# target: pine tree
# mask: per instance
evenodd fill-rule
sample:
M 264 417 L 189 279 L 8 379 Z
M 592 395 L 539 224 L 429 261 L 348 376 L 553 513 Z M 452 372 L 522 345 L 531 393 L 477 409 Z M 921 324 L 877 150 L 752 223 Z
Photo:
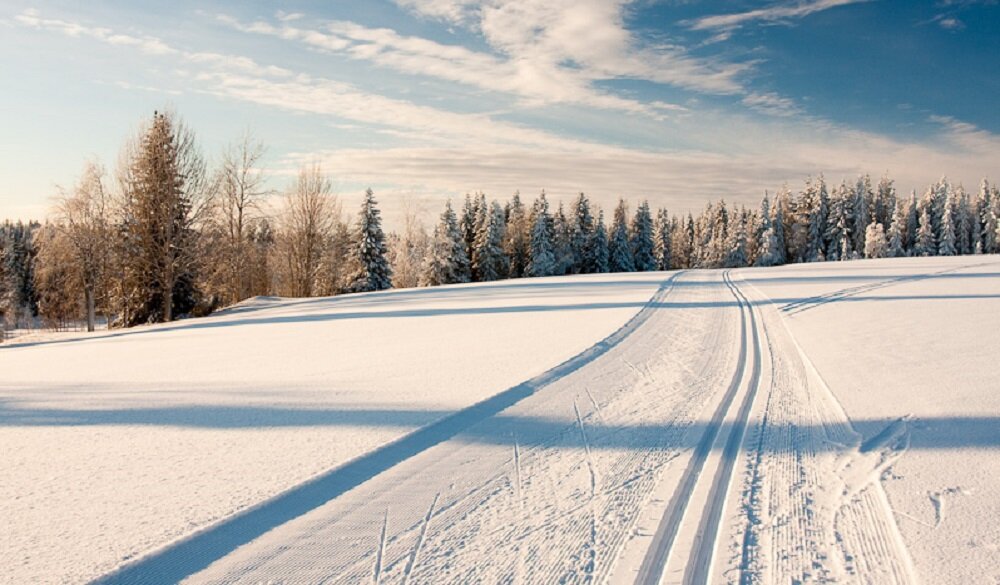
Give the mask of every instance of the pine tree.
M 465 197 L 460 222 L 460 227 L 463 237 L 466 256 L 470 262 L 470 267 L 473 260 L 473 256 L 475 243 L 477 215 L 477 200 L 474 200 L 471 195 L 467 193 Z M 470 271 L 470 279 L 473 278 Z
M 829 210 L 824 208 L 824 202 L 820 194 L 826 189 L 821 177 L 817 184 L 813 183 L 811 179 L 807 180 L 805 189 L 801 194 L 797 206 L 798 218 L 796 224 L 796 234 L 797 246 L 801 251 L 801 262 L 815 262 L 825 260 L 824 239 L 826 228 L 826 219 Z M 821 191 L 820 185 L 824 187 Z
M 508 277 L 513 278 L 519 278 L 526 275 L 526 270 L 530 260 L 531 227 L 523 204 L 520 199 L 519 193 L 515 192 L 508 206 L 505 234 L 504 250 L 509 260 L 509 268 Z
M 505 215 L 502 207 L 497 203 L 493 202 L 484 224 L 480 229 L 476 242 L 476 263 L 475 270 L 479 277 L 480 281 L 493 281 L 505 278 L 509 270 L 509 263 L 503 249 L 505 222 Z
M 980 190 L 976 200 L 976 209 L 979 222 L 979 228 L 978 239 L 981 244 L 982 253 L 992 254 L 997 252 L 997 234 L 998 220 L 992 195 L 992 191 L 987 180 L 983 179 Z
M 627 223 L 627 213 L 624 199 L 620 199 L 615 209 L 609 244 L 609 272 L 630 272 L 635 271 L 635 264 L 629 242 Z
M 537 198 L 533 206 L 531 221 L 531 254 L 525 275 L 534 277 L 551 276 L 556 272 L 556 260 L 552 246 L 552 224 L 548 209 L 548 202 L 544 192 Z
M 886 257 L 887 249 L 886 238 L 883 225 L 880 223 L 870 223 L 866 229 L 865 246 L 864 253 L 866 258 L 881 258 Z
M 606 226 L 605 227 L 603 211 L 599 209 L 597 223 L 594 230 L 592 244 L 593 258 L 592 273 L 606 273 L 610 271 L 609 258 L 609 243 Z
M 560 201 L 556 214 L 552 217 L 553 253 L 556 259 L 556 266 L 554 275 L 572 274 L 576 267 L 575 256 L 573 248 L 573 228 L 569 219 L 566 215 L 563 205 Z
M 915 190 L 911 190 L 910 197 L 906 203 L 905 216 L 906 224 L 904 244 L 907 255 L 917 255 L 916 248 L 920 224 L 919 215 L 919 208 Z
M 643 201 L 638 207 L 632 223 L 630 246 L 636 271 L 652 271 L 657 269 L 657 265 L 653 237 L 653 221 L 647 200 Z
M 748 262 L 746 253 L 747 239 L 746 224 L 739 218 L 729 230 L 728 249 L 725 257 L 723 261 L 723 267 L 730 268 L 735 268 L 747 266 Z
M 956 255 L 957 251 L 956 246 L 956 234 L 954 220 L 954 209 L 952 199 L 950 197 L 946 200 L 944 209 L 942 212 L 938 242 L 938 255 L 945 256 L 949 256 Z
M 871 209 L 874 198 L 870 175 L 865 175 L 858 178 L 855 188 L 853 203 L 850 210 L 853 212 L 851 232 L 853 238 L 852 247 L 856 254 L 862 254 L 865 248 L 866 229 L 871 220 Z
M 352 280 L 351 290 L 355 292 L 363 292 L 384 290 L 392 287 L 392 271 L 386 256 L 385 236 L 382 230 L 380 215 L 373 192 L 369 187 L 366 191 L 359 215 L 355 235 L 355 257 L 358 267 L 358 271 Z
M 572 248 L 574 263 L 571 273 L 594 273 L 595 260 L 594 256 L 593 243 L 595 228 L 594 219 L 589 200 L 582 191 L 578 197 L 573 208 L 574 214 L 572 229 Z
M 781 203 L 781 199 L 780 195 L 775 199 L 772 225 L 773 235 L 775 242 L 776 250 L 775 265 L 781 265 L 787 263 L 788 259 L 787 246 L 784 224 L 785 226 L 784 212 Z
M 469 260 L 466 255 L 463 235 L 450 201 L 448 201 L 433 235 L 429 252 L 424 264 L 420 282 L 421 286 L 432 286 L 445 284 L 469 282 L 470 276 Z
M 854 251 L 853 224 L 853 204 L 857 195 L 843 181 L 831 199 L 828 224 L 826 228 L 825 239 L 828 243 L 825 258 L 830 261 L 851 259 Z
M 657 212 L 657 216 L 655 224 L 654 251 L 656 262 L 656 270 L 666 271 L 671 269 L 672 260 L 671 256 L 672 238 L 672 222 L 670 216 L 665 208 L 660 208 Z
M 936 254 L 937 247 L 933 229 L 929 206 L 922 208 L 919 219 L 919 224 L 913 250 L 913 256 L 932 256 Z
M 906 254 L 903 242 L 903 233 L 905 217 L 903 211 L 905 203 L 901 201 L 895 205 L 887 235 L 887 242 L 886 257 L 892 258 L 905 256 Z
M 142 134 L 136 148 L 129 153 L 124 179 L 124 198 L 120 229 L 124 248 L 120 248 L 124 281 L 120 290 L 129 290 L 128 295 L 118 299 L 125 326 L 148 322 L 171 321 L 177 315 L 192 311 L 197 304 L 198 293 L 195 287 L 197 260 L 197 237 L 196 224 L 200 200 L 207 189 L 205 164 L 194 144 L 193 135 L 168 115 L 157 112 Z

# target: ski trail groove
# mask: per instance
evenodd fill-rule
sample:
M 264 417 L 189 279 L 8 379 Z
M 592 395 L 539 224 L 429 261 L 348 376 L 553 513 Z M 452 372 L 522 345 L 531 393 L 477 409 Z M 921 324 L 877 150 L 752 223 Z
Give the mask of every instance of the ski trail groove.
M 749 302 L 739 294 L 727 271 L 724 275 L 724 281 L 736 299 L 740 309 L 740 346 L 735 373 L 688 465 L 685 469 L 679 485 L 666 509 L 637 574 L 636 582 L 651 585 L 659 584 L 694 490 L 709 454 L 719 434 L 744 377 L 747 353 L 747 312 L 753 316 Z M 707 564 L 703 569 L 696 571 L 698 576 L 703 576 L 702 582 L 707 582 L 709 567 L 713 553 L 729 477 L 733 474 L 731 462 L 726 476 L 722 467 L 713 482 L 711 512 L 705 515 L 699 529 L 713 529 L 711 536 L 708 540 L 700 537 L 693 551 L 692 560 Z M 752 400 L 752 388 L 740 413 L 743 426 Z M 739 450 L 740 440 L 731 445 L 727 443 L 727 451 L 732 449 Z M 755 362 L 755 373 L 759 375 L 759 352 L 757 351 Z M 686 582 L 695 582 L 692 571 L 688 570 Z M 755 344 L 759 342 L 755 329 L 754 336 Z M 718 482 L 724 482 L 725 486 L 719 489 Z M 732 453 L 731 459 L 736 459 L 736 453 Z
M 712 563 L 717 547 L 717 542 L 727 496 L 746 431 L 750 414 L 758 388 L 761 374 L 762 360 L 758 328 L 752 305 L 749 301 L 727 275 L 727 280 L 733 292 L 741 301 L 749 314 L 754 357 L 752 363 L 748 389 L 735 419 L 734 426 L 727 439 L 722 455 L 722 462 L 713 480 L 708 500 L 709 508 L 702 516 L 696 535 L 696 544 L 691 555 L 685 579 L 685 584 L 709 583 L 711 576 Z
M 577 355 L 537 376 L 401 437 L 246 509 L 135 559 L 92 581 L 96 585 L 130 585 L 136 583 L 176 583 L 205 569 L 215 562 L 270 531 L 301 517 L 383 473 L 449 440 L 472 427 L 517 404 L 537 391 L 581 369 L 620 345 L 651 317 L 683 271 L 668 276 L 641 309 L 616 331 Z

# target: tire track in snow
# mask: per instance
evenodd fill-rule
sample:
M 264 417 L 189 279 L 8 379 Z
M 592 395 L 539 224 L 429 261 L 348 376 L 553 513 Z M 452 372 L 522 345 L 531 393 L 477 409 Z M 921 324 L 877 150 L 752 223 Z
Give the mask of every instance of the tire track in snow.
M 740 346 L 735 374 L 682 476 L 679 486 L 666 509 L 637 575 L 636 582 L 653 585 L 660 583 L 669 557 L 688 509 L 691 498 L 712 448 L 716 442 L 744 378 L 747 354 L 747 313 L 749 313 L 753 335 L 754 362 L 750 388 L 737 416 L 736 427 L 731 431 L 723 453 L 723 462 L 713 479 L 709 497 L 709 509 L 703 512 L 695 542 L 685 575 L 685 583 L 704 583 L 708 581 L 726 496 L 760 374 L 760 360 L 759 339 L 751 305 L 732 282 L 727 271 L 724 275 L 724 281 L 737 300 L 740 310 Z

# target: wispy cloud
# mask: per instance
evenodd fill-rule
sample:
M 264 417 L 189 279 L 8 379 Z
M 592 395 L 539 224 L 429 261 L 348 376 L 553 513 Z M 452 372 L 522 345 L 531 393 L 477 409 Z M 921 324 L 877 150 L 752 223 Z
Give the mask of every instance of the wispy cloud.
M 688 22 L 688 26 L 693 30 L 716 30 L 731 31 L 750 23 L 757 22 L 766 24 L 789 23 L 794 20 L 803 18 L 812 14 L 841 6 L 872 1 L 870 0 L 801 0 L 793 2 L 779 2 L 767 7 L 738 13 L 723 14 L 704 17 Z
M 779 116 L 792 116 L 799 115 L 803 113 L 801 109 L 794 101 L 789 98 L 781 96 L 773 92 L 761 93 L 754 92 L 747 95 L 742 99 L 742 103 L 750 108 L 770 115 Z

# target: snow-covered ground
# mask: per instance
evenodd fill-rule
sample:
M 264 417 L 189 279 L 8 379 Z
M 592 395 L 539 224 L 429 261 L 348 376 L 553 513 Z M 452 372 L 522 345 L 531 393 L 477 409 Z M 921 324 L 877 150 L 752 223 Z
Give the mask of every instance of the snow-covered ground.
M 259 299 L 209 319 L 0 349 L 1 516 L 12 521 L 0 537 L 2 582 L 79 582 L 107 574 L 104 582 L 459 582 L 986 583 L 1000 582 L 1000 398 L 996 376 L 1000 344 L 1000 256 L 820 263 L 767 269 L 569 277 L 305 300 Z
M 0 519 L 0 583 L 82 582 L 286 489 L 432 421 L 498 393 L 565 360 L 612 332 L 639 310 L 662 282 L 663 276 L 643 274 L 519 281 L 303 300 L 259 299 L 210 318 L 124 331 L 101 332 L 86 340 L 0 346 Z

